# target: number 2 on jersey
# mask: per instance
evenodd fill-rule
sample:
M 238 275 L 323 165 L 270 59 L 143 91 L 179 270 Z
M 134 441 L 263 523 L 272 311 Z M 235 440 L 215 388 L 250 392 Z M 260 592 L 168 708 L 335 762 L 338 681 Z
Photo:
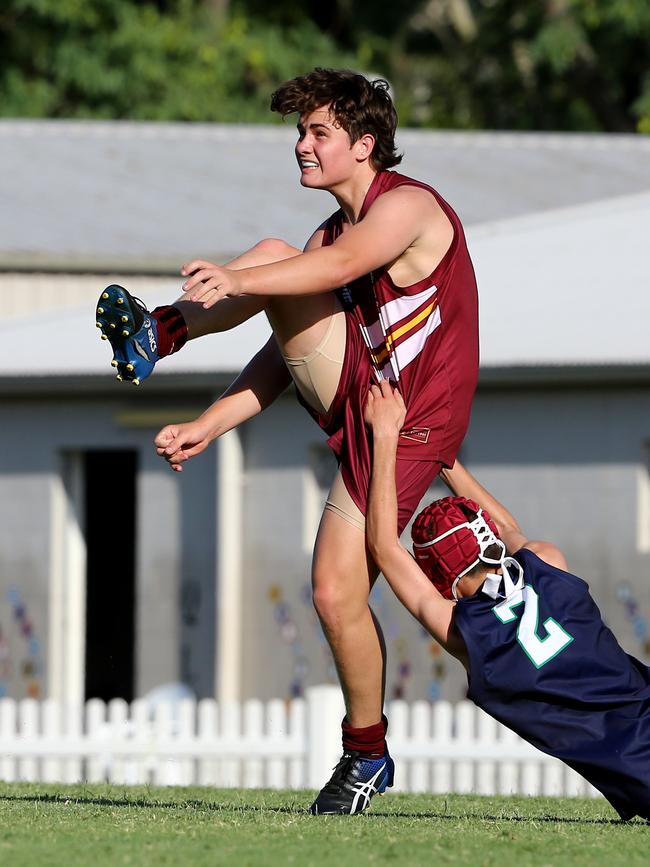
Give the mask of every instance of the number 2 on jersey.
M 556 656 L 573 641 L 573 637 L 552 617 L 547 618 L 542 625 L 547 634 L 543 639 L 538 633 L 539 607 L 539 600 L 536 592 L 531 585 L 525 585 L 523 589 L 515 592 L 508 599 L 504 600 L 492 609 L 500 621 L 505 624 L 513 621 L 520 613 L 513 610 L 523 603 L 524 609 L 517 630 L 517 640 L 531 661 L 539 669 Z

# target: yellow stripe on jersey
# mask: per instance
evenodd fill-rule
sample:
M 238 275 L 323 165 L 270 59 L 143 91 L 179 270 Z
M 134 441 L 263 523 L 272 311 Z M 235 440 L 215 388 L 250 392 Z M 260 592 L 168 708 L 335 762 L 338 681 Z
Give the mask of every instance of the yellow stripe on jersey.
M 379 354 L 371 353 L 372 361 L 378 365 L 386 360 L 395 341 L 413 329 L 430 315 L 437 305 L 437 297 L 433 302 L 424 309 L 416 316 L 395 331 L 387 334 L 385 346 Z

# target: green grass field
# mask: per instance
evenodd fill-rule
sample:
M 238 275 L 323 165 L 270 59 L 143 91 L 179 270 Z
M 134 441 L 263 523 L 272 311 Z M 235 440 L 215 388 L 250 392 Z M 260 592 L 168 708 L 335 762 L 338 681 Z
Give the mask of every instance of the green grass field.
M 305 811 L 311 793 L 295 792 L 27 784 L 0 783 L 0 864 L 12 867 L 150 865 L 179 865 L 197 867 L 220 865 L 338 865 L 388 864 L 517 867 L 563 865 L 647 865 L 650 861 L 650 826 L 638 820 L 624 825 L 604 801 L 547 798 L 405 795 L 391 795 L 374 799 L 371 813 L 355 817 L 310 817 Z

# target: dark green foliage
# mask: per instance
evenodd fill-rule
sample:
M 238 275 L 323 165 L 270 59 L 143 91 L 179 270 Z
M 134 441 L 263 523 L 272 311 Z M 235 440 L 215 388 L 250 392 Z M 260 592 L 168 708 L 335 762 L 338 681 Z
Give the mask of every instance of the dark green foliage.
M 269 121 L 268 96 L 280 82 L 316 66 L 348 66 L 387 77 L 393 86 L 402 124 L 440 127 L 634 131 L 650 132 L 650 3 L 646 0 L 409 0 L 382 5 L 373 0 L 310 0 L 303 2 L 248 0 L 6 0 L 0 12 L 0 114 L 5 116 L 90 117 L 222 121 Z
M 331 38 L 306 21 L 295 29 L 264 25 L 237 12 L 222 18 L 210 7 L 191 0 L 135 3 L 130 0 L 10 0 L 9 7 L 0 17 L 0 112 L 5 116 L 121 118 L 237 122 L 269 120 L 269 95 L 280 82 L 311 67 L 314 57 L 329 65 L 355 61 L 336 49 Z
M 450 0 L 427 7 L 438 10 L 438 18 L 431 14 L 412 18 L 403 36 L 402 80 L 407 83 L 402 92 L 410 94 L 406 112 L 425 125 L 490 128 L 631 131 L 637 128 L 650 132 L 650 5 L 644 0 L 547 0 L 543 2 Z

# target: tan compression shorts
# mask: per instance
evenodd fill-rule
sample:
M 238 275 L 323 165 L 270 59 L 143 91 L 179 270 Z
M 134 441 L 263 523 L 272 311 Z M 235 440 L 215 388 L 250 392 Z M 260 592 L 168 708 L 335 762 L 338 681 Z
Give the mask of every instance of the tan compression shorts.
M 345 355 L 346 343 L 346 317 L 344 311 L 337 305 L 335 311 L 330 318 L 326 332 L 321 342 L 309 355 L 302 358 L 295 358 L 283 356 L 297 388 L 307 403 L 321 415 L 327 415 L 337 392 Z M 364 532 L 365 528 L 365 517 L 348 493 L 339 469 L 333 482 L 324 508 L 335 513 Z

